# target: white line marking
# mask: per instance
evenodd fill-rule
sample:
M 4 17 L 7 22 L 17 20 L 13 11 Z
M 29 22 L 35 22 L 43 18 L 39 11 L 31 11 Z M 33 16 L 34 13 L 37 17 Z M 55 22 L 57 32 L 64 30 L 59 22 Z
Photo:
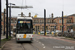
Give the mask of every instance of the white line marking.
M 43 44 L 42 44 L 43 46 L 45 45 Z
M 46 46 L 42 47 L 45 48 L 45 47 Z

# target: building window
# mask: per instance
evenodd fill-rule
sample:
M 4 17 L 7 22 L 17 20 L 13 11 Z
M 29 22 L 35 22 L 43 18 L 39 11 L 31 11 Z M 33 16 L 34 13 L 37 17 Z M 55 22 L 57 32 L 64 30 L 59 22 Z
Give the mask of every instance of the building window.
M 71 23 L 71 20 L 67 20 L 67 23 Z
M 39 25 L 38 27 L 38 32 L 39 30 Z
M 60 18 L 59 23 L 61 23 L 61 19 Z
M 44 31 L 44 26 L 42 26 L 42 31 Z
M 47 20 L 47 23 L 50 23 L 50 20 Z
M 37 20 L 32 21 L 35 23 L 36 21 Z
M 43 20 L 40 20 L 40 23 L 43 23 Z
M 16 24 L 16 21 L 15 22 Z
M 67 31 L 69 29 L 73 29 L 73 27 L 71 26 L 67 26 Z

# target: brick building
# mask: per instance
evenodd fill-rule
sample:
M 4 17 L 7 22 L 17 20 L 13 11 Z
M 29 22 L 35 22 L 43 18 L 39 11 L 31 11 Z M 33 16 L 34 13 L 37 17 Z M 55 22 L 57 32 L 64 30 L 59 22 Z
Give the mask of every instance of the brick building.
M 2 17 L 1 15 L 2 20 L 1 21 L 2 29 L 2 33 L 4 33 L 4 13 L 2 11 Z M 6 31 L 6 15 L 5 17 L 5 33 Z
M 62 17 L 59 17 L 53 18 L 53 15 L 52 18 L 46 18 L 46 30 L 50 31 L 54 31 L 55 29 L 56 26 L 56 30 L 60 30 L 61 32 L 62 29 Z M 64 25 L 63 23 L 64 27 L 64 29 L 63 27 L 64 31 L 67 31 L 69 29 L 73 29 L 72 25 L 75 23 L 75 14 L 71 14 L 73 15 L 66 16 L 63 18 L 64 20 L 63 21 Z M 44 31 L 44 18 L 33 18 L 33 25 L 34 29 L 36 32 L 40 31 Z
M 17 18 L 18 17 L 11 17 L 11 30 L 13 31 L 14 28 L 16 28 Z
M 60 30 L 61 32 L 62 29 L 62 17 L 59 17 L 53 18 L 53 13 L 51 17 L 52 18 L 46 18 L 46 30 L 50 31 L 54 31 L 55 30 L 55 26 L 56 26 L 56 30 Z M 72 26 L 75 22 L 75 14 L 71 14 L 73 15 L 66 16 L 63 18 L 64 20 L 63 19 L 64 25 L 63 23 L 64 27 L 64 31 L 68 31 L 66 30 L 74 28 Z M 44 31 L 44 18 L 40 18 L 36 17 L 34 18 L 33 16 L 33 25 L 34 31 L 38 32 L 39 31 Z M 16 27 L 17 17 L 12 17 L 11 20 L 11 30 L 15 29 L 13 28 Z M 31 17 L 31 13 L 30 12 L 28 17 Z M 21 14 L 21 16 L 22 16 L 22 15 Z

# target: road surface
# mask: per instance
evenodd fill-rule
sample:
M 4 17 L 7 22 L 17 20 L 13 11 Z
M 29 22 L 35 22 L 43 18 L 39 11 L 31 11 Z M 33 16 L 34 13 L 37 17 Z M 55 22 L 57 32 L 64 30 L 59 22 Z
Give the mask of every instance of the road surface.
M 35 34 L 34 37 L 34 39 L 32 43 L 30 42 L 22 42 L 16 43 L 15 38 L 14 36 L 12 39 L 12 40 L 7 42 L 3 48 L 3 50 L 75 50 L 75 41 L 73 40 L 59 39 L 61 38 L 50 37 L 42 36 Z

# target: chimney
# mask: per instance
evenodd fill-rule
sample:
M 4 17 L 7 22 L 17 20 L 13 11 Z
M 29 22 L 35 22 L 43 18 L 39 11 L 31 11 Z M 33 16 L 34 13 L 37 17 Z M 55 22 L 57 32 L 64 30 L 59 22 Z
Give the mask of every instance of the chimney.
M 52 19 L 53 17 L 53 12 L 51 15 Z
M 31 17 L 31 13 L 29 11 L 29 17 Z
M 21 12 L 21 17 L 23 17 L 23 12 Z

